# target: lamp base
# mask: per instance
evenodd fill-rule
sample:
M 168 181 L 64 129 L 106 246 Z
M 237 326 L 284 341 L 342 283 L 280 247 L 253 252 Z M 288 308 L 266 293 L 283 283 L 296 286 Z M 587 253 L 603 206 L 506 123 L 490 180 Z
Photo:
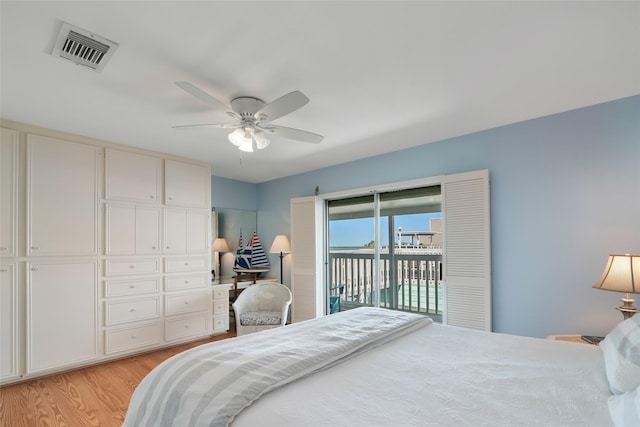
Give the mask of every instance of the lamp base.
M 640 310 L 636 308 L 633 304 L 635 301 L 635 299 L 631 298 L 629 294 L 626 294 L 621 300 L 624 304 L 616 309 L 622 312 L 623 317 L 625 320 L 632 317 L 636 313 L 640 311 Z

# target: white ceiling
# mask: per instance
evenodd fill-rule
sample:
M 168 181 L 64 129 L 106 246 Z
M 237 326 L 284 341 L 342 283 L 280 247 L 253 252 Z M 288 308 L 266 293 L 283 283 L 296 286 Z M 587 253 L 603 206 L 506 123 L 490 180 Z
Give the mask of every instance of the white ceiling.
M 154 1 L 14 2 L 1 1 L 1 58 L 0 115 L 7 119 L 210 162 L 214 175 L 251 182 L 261 182 L 370 156 L 633 95 L 640 94 L 640 1 L 614 2 L 490 2 L 364 1 L 338 2 L 206 1 L 184 2 Z M 227 131 L 220 129 L 174 130 L 173 125 L 228 121 L 224 112 L 212 109 L 173 84 L 184 79 L 223 100 L 246 94 L 269 102 L 293 90 L 300 90 L 312 100 L 300 109 L 273 122 L 325 135 L 320 145 L 275 138 L 266 150 L 242 154 L 226 140 Z M 62 21 L 117 42 L 120 46 L 101 74 L 49 55 Z

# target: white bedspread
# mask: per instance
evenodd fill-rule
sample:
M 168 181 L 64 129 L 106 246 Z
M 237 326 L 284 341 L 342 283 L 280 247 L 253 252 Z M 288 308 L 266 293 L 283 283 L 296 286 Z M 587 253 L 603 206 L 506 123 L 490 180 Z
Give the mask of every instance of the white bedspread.
M 422 316 L 379 309 L 357 309 L 347 314 L 322 318 L 312 322 L 305 322 L 272 331 L 243 336 L 235 339 L 201 346 L 174 356 L 157 367 L 144 378 L 132 397 L 124 426 L 147 427 L 226 426 L 242 410 L 265 393 L 304 376 L 320 371 L 378 346 L 428 324 L 432 321 Z
M 611 426 L 606 400 L 610 395 L 600 348 L 589 345 L 489 333 L 433 324 L 428 324 L 379 346 L 381 339 L 369 351 L 347 354 L 342 364 L 329 359 L 321 372 L 296 374 L 298 379 L 270 391 L 251 403 L 252 397 L 248 395 L 247 407 L 233 419 L 232 426 L 240 426 L 475 426 Z M 143 382 L 132 399 L 129 413 L 135 413 L 147 396 L 158 403 L 148 408 L 160 416 L 155 423 L 138 423 L 133 415 L 127 418 L 128 426 L 151 425 L 161 427 L 172 425 L 187 427 L 195 425 L 191 416 L 203 401 L 204 393 L 219 393 L 225 380 L 207 375 L 192 375 L 185 381 L 175 381 L 190 367 L 174 361 L 187 360 L 178 356 L 160 365 L 167 373 Z M 252 345 L 265 339 L 285 342 L 288 332 L 304 328 L 311 332 L 309 346 L 330 338 L 323 331 L 334 322 L 348 322 L 356 313 L 346 312 L 303 323 L 210 344 L 189 350 L 206 359 L 208 351 L 227 352 L 229 360 L 235 360 Z M 206 415 L 198 421 L 214 425 L 214 416 Z M 173 424 L 163 421 L 174 418 Z
M 612 426 L 606 403 L 610 393 L 606 379 L 602 355 L 598 347 L 582 344 L 489 333 L 439 325 L 434 323 L 318 374 L 307 377 L 267 394 L 240 414 L 233 426 L 534 426 L 554 427 L 577 426 Z

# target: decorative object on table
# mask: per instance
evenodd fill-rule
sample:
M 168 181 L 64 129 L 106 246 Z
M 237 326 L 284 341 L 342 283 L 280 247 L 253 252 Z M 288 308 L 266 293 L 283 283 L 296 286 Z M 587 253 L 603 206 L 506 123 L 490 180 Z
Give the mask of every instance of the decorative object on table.
M 599 343 L 605 338 L 601 336 L 596 336 L 582 335 L 581 338 L 584 341 L 590 344 L 595 345 L 599 345 Z
M 216 238 L 213 243 L 212 248 L 214 255 L 216 252 L 218 256 L 217 259 L 217 265 L 219 267 L 215 270 L 220 278 L 222 276 L 221 271 L 221 264 L 220 260 L 222 252 L 229 252 L 230 250 L 225 239 L 223 238 Z
M 279 253 L 280 261 L 280 283 L 284 284 L 283 279 L 283 258 L 285 253 L 287 254 L 291 252 L 291 246 L 287 236 L 283 235 L 276 235 L 269 251 L 271 253 Z
M 252 237 L 244 248 L 242 248 L 242 232 L 240 232 L 240 238 L 234 267 L 234 271 L 239 272 L 262 272 L 269 271 L 270 265 L 268 258 L 261 244 L 256 231 L 254 231 Z
M 593 287 L 599 289 L 614 291 L 619 292 L 624 292 L 625 296 L 621 300 L 624 304 L 616 309 L 622 312 L 624 319 L 628 319 L 640 310 L 633 306 L 635 299 L 631 298 L 630 293 L 640 293 L 640 255 L 635 255 L 625 254 L 623 255 L 610 255 L 602 275 Z

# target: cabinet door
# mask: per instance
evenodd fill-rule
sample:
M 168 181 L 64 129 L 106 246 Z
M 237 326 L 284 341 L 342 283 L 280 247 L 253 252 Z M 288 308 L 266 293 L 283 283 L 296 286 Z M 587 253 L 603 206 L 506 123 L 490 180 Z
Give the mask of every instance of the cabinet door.
M 205 208 L 209 209 L 210 189 L 211 176 L 209 167 L 170 160 L 165 160 L 165 203 L 168 205 L 175 205 Z
M 109 255 L 155 254 L 160 252 L 159 246 L 160 234 L 160 208 L 130 205 L 106 204 L 105 253 Z
M 135 245 L 137 254 L 155 254 L 160 252 L 160 208 L 136 206 L 136 230 L 135 237 L 136 241 Z
M 113 149 L 105 149 L 105 195 L 106 199 L 160 203 L 161 164 L 161 159 L 145 155 Z
M 7 257 L 13 257 L 17 256 L 16 240 L 17 236 L 17 170 L 18 148 L 18 133 L 13 130 L 2 128 L 0 136 L 0 256 Z
M 60 262 L 27 263 L 27 372 L 32 373 L 63 367 L 92 360 L 98 358 L 97 294 L 97 263 L 90 261 Z
M 18 358 L 18 293 L 17 270 L 17 264 L 2 264 L 0 267 L 0 380 L 12 379 L 17 377 L 19 373 Z
M 188 210 L 186 214 L 186 249 L 187 253 L 208 253 L 209 251 L 208 239 L 209 233 L 208 234 L 209 212 L 207 211 L 192 211 Z
M 105 241 L 105 253 L 109 255 L 120 254 L 135 254 L 136 242 L 136 211 L 135 206 L 129 205 L 116 205 L 110 204 L 106 206 L 105 232 L 106 236 Z
M 27 255 L 97 255 L 97 237 L 98 169 L 99 147 L 36 135 L 27 135 L 27 234 L 28 240 Z
M 186 210 L 182 209 L 165 209 L 164 214 L 164 253 L 186 253 L 186 232 L 187 228 L 186 223 Z

